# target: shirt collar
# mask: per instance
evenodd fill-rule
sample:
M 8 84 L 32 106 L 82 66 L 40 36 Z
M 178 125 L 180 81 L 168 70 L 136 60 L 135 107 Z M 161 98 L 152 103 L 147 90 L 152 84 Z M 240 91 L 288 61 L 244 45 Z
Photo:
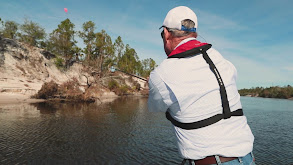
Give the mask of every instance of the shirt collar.
M 174 49 L 174 50 L 179 46 L 187 42 L 192 40 L 196 40 L 196 38 L 192 37 L 188 38 L 187 38 L 181 41 Z
M 199 47 L 207 44 L 209 43 L 203 43 L 199 41 L 198 42 L 195 38 L 191 37 L 192 38 L 188 38 L 181 41 L 176 47 L 168 56 L 169 57 L 174 55 L 177 54 L 193 49 L 197 47 Z

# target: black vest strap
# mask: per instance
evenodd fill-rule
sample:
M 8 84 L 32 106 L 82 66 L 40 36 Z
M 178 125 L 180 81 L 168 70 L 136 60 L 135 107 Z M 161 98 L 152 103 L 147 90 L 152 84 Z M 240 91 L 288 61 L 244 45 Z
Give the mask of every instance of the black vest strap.
M 220 92 L 222 103 L 224 118 L 225 119 L 229 118 L 231 117 L 231 113 L 229 104 L 226 91 L 223 80 L 222 79 L 219 72 L 214 64 L 206 52 L 209 49 L 202 49 L 203 58 L 205 59 L 205 60 L 209 65 L 211 71 L 213 72 L 217 79 L 218 83 L 220 87 Z
M 239 109 L 231 113 L 231 112 L 224 83 L 222 79 L 218 70 L 213 62 L 208 55 L 206 51 L 211 48 L 212 44 L 208 44 L 203 46 L 192 49 L 185 52 L 181 53 L 168 57 L 169 58 L 183 58 L 192 56 L 196 55 L 200 53 L 203 54 L 203 57 L 209 66 L 211 71 L 213 72 L 218 82 L 220 89 L 221 101 L 222 99 L 223 114 L 218 114 L 209 118 L 199 121 L 191 123 L 183 123 L 179 122 L 172 118 L 172 117 L 168 111 L 166 113 L 166 118 L 172 122 L 172 124 L 183 129 L 188 129 L 186 130 L 192 129 L 196 129 L 204 127 L 215 123 L 223 119 L 227 119 L 231 117 L 232 116 L 243 116 L 243 112 L 242 109 Z
M 218 114 L 209 118 L 195 122 L 191 123 L 182 123 L 178 121 L 173 118 L 172 117 L 168 111 L 166 113 L 166 117 L 171 123 L 177 127 L 188 130 L 193 129 L 197 129 L 208 126 L 217 122 L 223 119 L 224 117 L 224 115 L 222 114 Z M 235 116 L 243 116 L 243 110 L 241 109 L 239 109 L 230 113 L 232 114 L 230 115 Z

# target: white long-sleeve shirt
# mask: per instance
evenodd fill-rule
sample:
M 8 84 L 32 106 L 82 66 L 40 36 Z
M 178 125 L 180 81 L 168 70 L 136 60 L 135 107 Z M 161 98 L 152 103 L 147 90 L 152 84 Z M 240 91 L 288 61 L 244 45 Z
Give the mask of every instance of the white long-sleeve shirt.
M 184 58 L 173 58 L 164 60 L 150 75 L 149 84 L 149 92 L 148 107 L 149 111 L 158 112 L 166 112 L 167 108 L 173 118 L 178 121 L 185 123 L 189 123 L 199 121 L 210 117 L 222 113 L 222 104 L 219 90 L 219 86 L 215 76 L 211 71 L 209 66 L 200 54 L 195 56 Z M 252 151 L 253 145 L 254 137 L 249 127 L 245 116 L 232 116 L 230 119 L 222 120 L 209 126 L 198 129 L 188 130 L 182 129 L 175 126 L 174 127 L 180 154 L 183 158 L 194 159 L 196 160 L 205 158 L 206 156 L 219 155 L 226 157 L 240 157 L 245 155 Z M 224 82 L 228 97 L 231 112 L 241 108 L 240 96 L 236 86 L 236 82 L 237 72 L 233 64 L 223 58 L 219 52 L 211 47 L 207 52 L 219 71 Z M 187 42 L 183 41 L 181 44 Z

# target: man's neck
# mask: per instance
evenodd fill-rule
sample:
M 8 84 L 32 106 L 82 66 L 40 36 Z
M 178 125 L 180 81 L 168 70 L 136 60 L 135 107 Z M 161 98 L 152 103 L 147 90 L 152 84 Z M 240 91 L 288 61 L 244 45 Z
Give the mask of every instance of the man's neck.
M 180 41 L 177 45 L 173 50 L 174 50 L 179 46 L 187 42 L 192 40 L 196 40 L 196 38 L 192 37 L 188 37 L 190 38 L 186 38 Z
M 179 53 L 180 53 L 196 48 L 207 44 L 209 43 L 202 43 L 199 41 L 198 41 L 194 38 L 189 38 L 182 40 L 177 46 L 168 56 L 169 57 Z

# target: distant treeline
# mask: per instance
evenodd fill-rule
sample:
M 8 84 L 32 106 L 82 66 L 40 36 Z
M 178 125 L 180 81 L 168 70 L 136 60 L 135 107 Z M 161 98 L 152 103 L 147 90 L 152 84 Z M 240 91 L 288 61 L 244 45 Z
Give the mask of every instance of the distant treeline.
M 96 27 L 94 22 L 90 21 L 83 23 L 82 27 L 82 31 L 74 31 L 75 25 L 68 18 L 61 22 L 55 30 L 48 34 L 45 33 L 45 30 L 39 24 L 26 19 L 22 25 L 10 20 L 5 21 L 0 19 L 0 37 L 8 38 L 18 40 L 27 44 L 41 48 L 42 48 L 56 55 L 55 62 L 56 66 L 61 69 L 66 69 L 75 61 L 80 61 L 89 66 L 96 68 L 101 74 L 109 68 L 109 67 L 114 65 L 120 69 L 126 72 L 139 75 L 145 77 L 147 77 L 153 69 L 157 66 L 155 61 L 150 58 L 140 60 L 134 48 L 131 48 L 129 44 L 124 44 L 120 35 L 116 38 L 113 44 L 111 37 L 107 34 L 105 30 L 101 30 L 100 32 L 96 32 Z M 76 38 L 80 37 L 85 44 L 85 48 L 78 48 Z
M 282 87 L 276 86 L 267 88 L 259 87 L 248 89 L 243 89 L 239 90 L 240 95 L 242 96 L 246 96 L 248 95 L 254 97 L 274 98 L 280 98 L 285 99 L 292 98 L 293 96 L 293 87 L 289 85 L 287 86 Z

